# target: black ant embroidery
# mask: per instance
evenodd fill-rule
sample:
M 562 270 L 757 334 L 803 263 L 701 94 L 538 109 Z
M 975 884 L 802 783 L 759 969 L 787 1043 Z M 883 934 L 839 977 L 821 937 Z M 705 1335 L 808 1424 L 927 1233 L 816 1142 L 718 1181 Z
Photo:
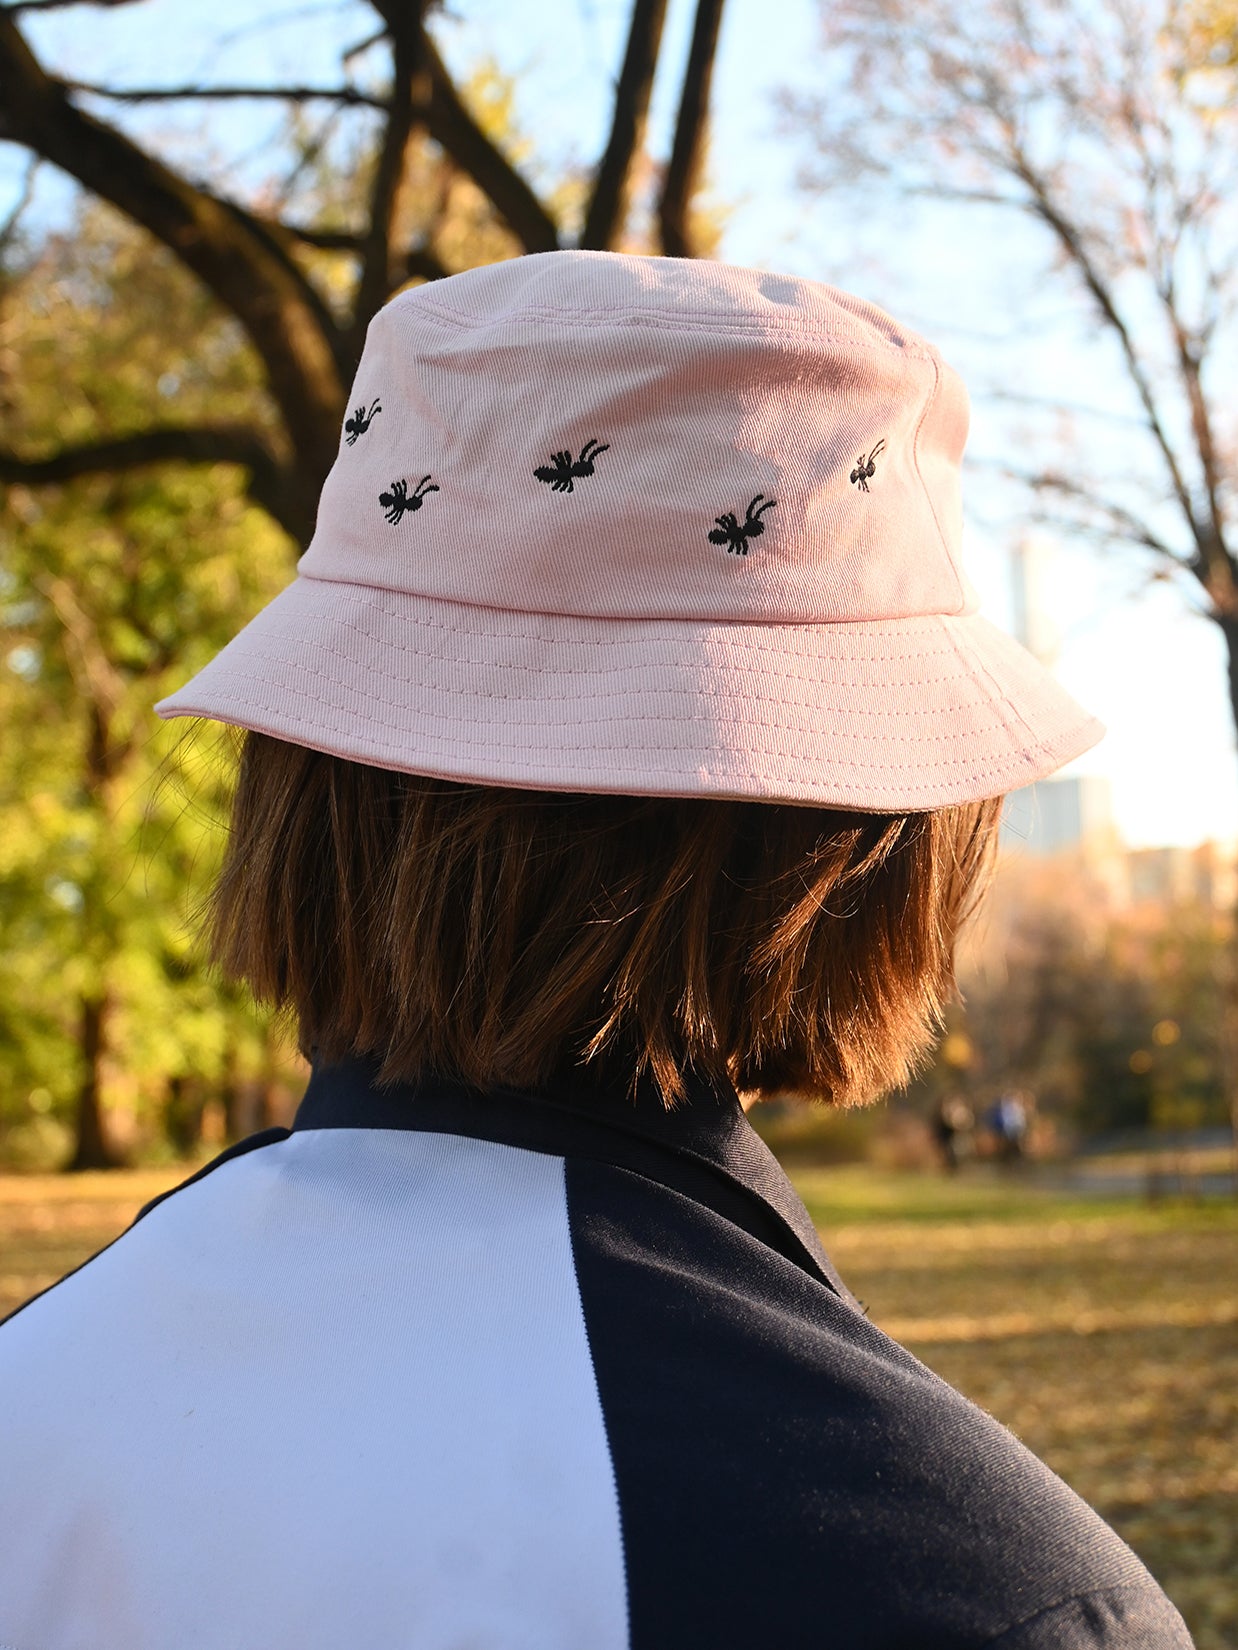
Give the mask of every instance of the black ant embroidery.
M 862 491 L 869 492 L 868 481 L 875 473 L 875 459 L 883 451 L 885 444 L 883 437 L 873 448 L 867 456 L 861 455 L 857 458 L 856 466 L 850 474 L 850 480 L 853 485 L 857 483 Z
M 393 525 L 397 524 L 405 513 L 420 509 L 428 492 L 439 491 L 439 487 L 431 482 L 430 476 L 426 475 L 421 479 L 412 495 L 408 494 L 408 482 L 402 479 L 394 481 L 391 485 L 391 491 L 380 494 L 378 501 L 385 511 L 387 521 Z
M 750 501 L 744 522 L 740 523 L 734 514 L 728 512 L 716 518 L 717 527 L 708 534 L 710 542 L 721 545 L 725 543 L 729 553 L 747 554 L 748 540 L 761 536 L 764 531 L 764 523 L 760 518 L 765 511 L 776 506 L 777 501 L 758 494 Z
M 350 418 L 345 421 L 346 443 L 351 446 L 368 430 L 374 416 L 383 410 L 377 397 L 367 411 L 364 405 L 358 407 Z
M 553 465 L 537 467 L 533 473 L 537 479 L 551 485 L 554 491 L 574 492 L 573 478 L 583 478 L 594 474 L 594 459 L 608 449 L 608 444 L 600 444 L 590 439 L 582 449 L 579 457 L 574 463 L 570 451 L 561 451 L 552 455 Z

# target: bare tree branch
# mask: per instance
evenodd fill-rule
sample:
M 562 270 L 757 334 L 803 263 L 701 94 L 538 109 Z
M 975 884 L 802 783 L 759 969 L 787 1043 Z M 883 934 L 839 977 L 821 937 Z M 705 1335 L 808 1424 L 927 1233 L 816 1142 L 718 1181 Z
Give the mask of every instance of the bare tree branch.
M 31 457 L 0 447 L 0 483 L 35 487 L 62 483 L 90 475 L 116 474 L 170 462 L 237 465 L 249 471 L 249 495 L 277 521 L 294 540 L 306 543 L 314 525 L 314 496 L 306 498 L 298 483 L 294 465 L 283 466 L 262 434 L 251 426 L 228 424 L 194 426 L 160 426 L 125 436 L 83 442 L 41 457 Z
M 1198 527 L 1191 495 L 1163 422 L 1157 400 L 1143 360 L 1116 303 L 1114 295 L 1088 251 L 1079 228 L 1068 219 L 1046 183 L 1017 144 L 1012 151 L 1012 170 L 1029 191 L 1029 209 L 1052 231 L 1096 303 L 1106 324 L 1119 343 L 1130 379 L 1144 409 L 1147 425 L 1160 451 L 1170 477 L 1174 493 L 1185 519 L 1198 539 Z
M 14 16 L 26 12 L 42 12 L 65 9 L 83 3 L 87 3 L 98 8 L 114 8 L 130 4 L 140 3 L 140 0 L 12 0 L 0 10 Z
M 1207 564 L 1212 584 L 1228 586 L 1231 603 L 1235 597 L 1234 569 L 1225 549 L 1224 515 L 1221 499 L 1221 474 L 1210 411 L 1201 380 L 1201 355 L 1189 335 L 1171 290 L 1162 295 L 1178 358 L 1179 372 L 1186 394 L 1196 446 L 1199 455 L 1208 505 L 1208 523 L 1199 523 L 1196 535 L 1201 561 Z
M 274 250 L 270 238 L 247 225 L 240 209 L 229 209 L 160 162 L 124 135 L 71 105 L 63 88 L 40 67 L 10 16 L 0 14 L 0 66 L 5 82 L 5 98 L 0 110 L 0 136 L 29 146 L 114 205 L 168 246 L 239 320 L 253 338 L 267 366 L 271 389 L 284 417 L 291 438 L 309 468 L 324 475 L 335 455 L 334 433 L 347 395 L 333 340 L 322 330 L 322 302 L 288 257 Z
M 693 32 L 681 95 L 673 143 L 658 210 L 663 251 L 669 256 L 684 257 L 693 255 L 687 217 L 689 205 L 696 189 L 705 148 L 712 70 L 715 59 L 724 0 L 698 0 Z
M 18 197 L 12 209 L 0 226 L 0 261 L 8 250 L 16 235 L 21 218 L 28 207 L 33 196 L 34 184 L 39 164 L 39 156 L 32 155 L 27 164 Z
M 542 200 L 463 100 L 425 23 L 440 0 L 369 0 L 383 27 L 346 55 L 339 85 L 234 83 L 108 86 L 85 79 L 61 80 L 46 71 L 15 23 L 19 13 L 62 9 L 75 0 L 0 0 L 0 138 L 27 146 L 160 241 L 240 323 L 264 365 L 283 428 L 269 440 L 259 420 L 253 428 L 165 426 L 36 457 L 0 449 L 0 479 L 32 485 L 166 461 L 237 462 L 250 469 L 249 493 L 303 542 L 311 532 L 318 486 L 336 453 L 348 374 L 371 313 L 409 279 L 432 281 L 451 273 L 436 248 L 458 244 L 441 233 L 444 218 L 457 214 L 450 183 L 456 172 L 471 179 L 526 252 L 554 251 L 560 244 L 559 226 Z M 120 106 L 255 100 L 286 106 L 321 104 L 327 113 L 313 122 L 321 144 L 332 120 L 352 120 L 359 109 L 377 130 L 378 144 L 367 200 L 333 225 L 286 221 L 287 196 L 275 191 L 258 211 L 181 174 L 132 136 L 93 113 L 95 98 Z M 640 154 L 667 0 L 631 0 L 631 20 L 609 139 L 593 189 L 585 244 L 613 245 L 620 236 L 629 177 Z M 700 0 L 662 208 L 669 235 L 687 251 L 686 213 L 706 131 L 709 82 L 723 0 Z M 441 149 L 442 196 L 438 218 L 419 197 L 415 236 L 405 227 L 404 194 L 409 185 L 412 143 L 421 132 Z M 350 315 L 341 321 L 337 296 L 320 289 L 307 249 L 358 260 Z M 380 94 L 351 82 L 350 60 L 383 41 L 392 55 L 391 91 Z M 88 0 L 95 5 L 130 4 L 135 0 Z M 468 229 L 471 206 L 455 227 Z
M 36 486 L 59 483 L 94 474 L 122 472 L 168 462 L 239 464 L 267 478 L 278 473 L 278 463 L 272 450 L 249 426 L 221 424 L 196 426 L 170 425 L 149 429 L 127 436 L 102 439 L 65 447 L 45 457 L 28 457 L 0 447 L 0 483 Z
M 282 87 L 185 85 L 159 88 L 114 88 L 77 80 L 66 80 L 59 83 L 70 93 L 96 97 L 116 102 L 135 104 L 176 101 L 224 101 L 239 100 L 272 101 L 298 104 L 324 100 L 339 105 L 385 110 L 388 106 L 386 99 L 353 86 L 323 87 L 291 86 Z
M 65 577 L 53 576 L 37 581 L 40 592 L 47 600 L 62 628 L 70 673 L 81 697 L 95 706 L 105 722 L 114 716 L 124 697 L 125 685 L 124 675 L 114 664 L 101 643 L 97 627 L 80 602 L 78 593 Z
M 430 75 L 430 98 L 425 114 L 430 133 L 479 186 L 528 252 L 553 251 L 559 247 L 558 227 L 532 189 L 480 127 L 460 99 L 429 33 L 423 30 L 421 42 L 422 60 Z
M 393 291 L 410 279 L 419 277 L 426 281 L 433 281 L 445 278 L 451 272 L 428 248 L 420 247 L 409 250 L 399 261 L 392 287 Z
M 369 320 L 389 295 L 393 285 L 392 246 L 403 181 L 406 174 L 411 143 L 427 103 L 430 77 L 421 67 L 421 45 L 425 37 L 420 23 L 426 0 L 422 0 L 392 25 L 393 82 L 386 126 L 375 169 L 367 216 L 368 228 L 362 244 L 362 268 L 355 301 L 353 324 L 353 354 L 359 357 Z
M 303 179 L 311 175 L 328 151 L 330 143 L 347 113 L 343 106 L 331 106 L 324 116 L 319 119 L 316 130 L 306 140 L 297 142 L 297 153 L 291 169 L 282 175 L 264 215 L 279 218 L 287 211 Z
M 831 60 L 844 68 L 826 96 L 787 98 L 787 106 L 815 120 L 821 169 L 838 179 L 884 178 L 898 194 L 1018 207 L 1051 238 L 1056 264 L 1092 301 L 1099 337 L 1115 340 L 1139 416 L 1156 454 L 1142 474 L 1095 481 L 1065 457 L 1036 475 L 1007 471 L 1050 503 L 1040 516 L 1073 533 L 1137 547 L 1194 577 L 1227 641 L 1231 711 L 1238 726 L 1238 545 L 1232 540 L 1233 464 L 1224 439 L 1223 382 L 1238 315 L 1238 266 L 1228 209 L 1234 194 L 1237 111 L 1231 98 L 1200 100 L 1188 85 L 1168 8 L 1102 0 L 1081 11 L 1042 0 L 1000 0 L 980 9 L 963 0 L 819 0 L 818 11 Z
M 908 199 L 927 199 L 1005 207 L 1012 208 L 1026 215 L 1028 209 L 1026 197 L 997 191 L 988 191 L 977 188 L 908 184 L 898 185 L 898 193 Z
M 1035 493 L 1054 493 L 1101 515 L 1108 525 L 1100 529 L 1107 535 L 1140 545 L 1166 558 L 1179 568 L 1193 570 L 1192 563 L 1153 530 L 1144 519 L 1126 507 L 1103 497 L 1087 486 L 1059 473 L 1050 471 L 1029 472 L 1002 465 L 1002 474 L 1021 483 Z M 1094 530 L 1096 525 L 1083 522 L 1081 518 L 1071 518 L 1072 529 L 1083 527 Z
M 348 365 L 346 346 L 335 319 L 322 296 L 295 260 L 294 251 L 302 237 L 290 234 L 279 219 L 255 215 L 238 203 L 204 188 L 201 195 L 219 204 L 220 208 L 234 217 L 243 230 L 257 238 L 270 254 L 278 258 L 286 274 L 295 282 L 315 316 L 341 371 L 345 371 Z
M 357 231 L 321 229 L 264 217 L 256 220 L 276 238 L 288 245 L 299 243 L 318 250 L 359 255 L 363 249 L 363 238 Z
M 1141 415 L 1126 413 L 1051 396 L 1030 394 L 1018 391 L 990 387 L 972 391 L 974 399 L 999 404 L 1065 414 L 1069 416 L 1111 425 L 1117 429 L 1144 431 L 1146 419 Z
M 616 88 L 610 136 L 597 170 L 580 243 L 583 248 L 606 249 L 613 247 L 625 216 L 627 185 L 633 162 L 642 145 L 666 10 L 666 0 L 634 0 L 625 58 Z
M 386 25 L 365 37 L 355 45 L 344 51 L 342 55 L 342 61 L 345 65 L 349 65 L 372 47 L 384 39 L 387 33 Z

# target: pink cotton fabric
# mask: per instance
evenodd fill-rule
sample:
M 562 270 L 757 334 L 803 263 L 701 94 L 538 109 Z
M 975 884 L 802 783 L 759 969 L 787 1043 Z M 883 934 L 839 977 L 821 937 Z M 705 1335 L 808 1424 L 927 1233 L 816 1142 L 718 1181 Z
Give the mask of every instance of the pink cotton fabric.
M 474 270 L 400 295 L 372 321 L 313 540 L 292 583 L 197 676 L 156 708 L 162 716 L 205 715 L 366 763 L 461 781 L 556 790 L 749 798 L 889 811 L 929 808 L 998 794 L 1044 776 L 1094 744 L 1104 730 L 1024 650 L 981 617 L 959 562 L 959 467 L 969 419 L 964 385 L 931 345 L 864 301 L 818 283 L 707 262 L 557 251 Z

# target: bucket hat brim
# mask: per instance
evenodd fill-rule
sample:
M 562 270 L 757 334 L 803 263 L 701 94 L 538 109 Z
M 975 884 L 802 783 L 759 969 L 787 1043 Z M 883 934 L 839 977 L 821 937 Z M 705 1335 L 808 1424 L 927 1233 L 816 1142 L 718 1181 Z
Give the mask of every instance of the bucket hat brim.
M 1041 779 L 1097 743 L 1104 731 L 1027 651 L 978 614 L 787 624 L 588 617 L 511 611 L 300 575 L 189 682 L 156 707 L 161 717 L 204 716 L 367 764 L 462 782 L 572 792 L 752 799 L 888 813 L 925 810 L 992 797 Z

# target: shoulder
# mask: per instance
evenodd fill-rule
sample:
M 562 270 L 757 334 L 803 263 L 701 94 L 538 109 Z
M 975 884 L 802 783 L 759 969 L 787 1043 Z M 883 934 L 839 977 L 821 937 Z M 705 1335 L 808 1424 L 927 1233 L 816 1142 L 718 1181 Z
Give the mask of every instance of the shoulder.
M 231 1146 L 186 1179 L 149 1202 L 117 1238 L 55 1282 L 17 1307 L 0 1321 L 0 1367 L 22 1347 L 22 1356 L 28 1356 L 31 1345 L 58 1321 L 97 1308 L 105 1318 L 120 1304 L 116 1292 L 123 1292 L 126 1279 L 141 1269 L 154 1248 L 163 1251 L 168 1235 L 164 1216 L 149 1220 L 158 1211 L 169 1211 L 175 1199 L 177 1214 L 187 1216 L 190 1227 L 211 1209 L 217 1194 L 236 1185 L 227 1175 L 215 1178 L 218 1170 L 289 1138 L 288 1129 L 272 1128 L 255 1134 Z M 192 1192 L 209 1179 L 210 1185 L 204 1197 Z M 184 1221 L 174 1223 L 184 1231 Z
M 1193 1650 L 1192 1641 L 1180 1615 L 1160 1589 L 1154 1583 L 1129 1585 L 1074 1597 L 1051 1606 L 1010 1629 L 988 1645 L 985 1650 Z
M 658 1642 L 809 1644 L 809 1624 L 830 1620 L 836 1643 L 881 1646 L 1124 1647 L 1163 1650 L 1190 1644 L 1175 1610 L 1132 1552 L 1071 1490 L 1013 1437 L 817 1280 L 721 1218 L 623 1171 L 568 1161 L 567 1185 L 581 1295 L 623 1510 L 634 1609 L 658 1616 Z

